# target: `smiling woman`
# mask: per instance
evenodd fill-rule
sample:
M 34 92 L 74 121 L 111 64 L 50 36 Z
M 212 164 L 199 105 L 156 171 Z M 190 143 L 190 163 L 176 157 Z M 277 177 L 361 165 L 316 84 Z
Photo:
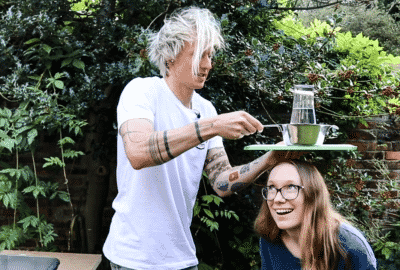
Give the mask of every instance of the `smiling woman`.
M 310 269 L 314 270 L 333 269 L 376 269 L 376 259 L 370 246 L 362 233 L 355 228 L 339 214 L 334 210 L 331 204 L 328 190 L 323 178 L 315 166 L 297 161 L 293 161 L 279 164 L 272 169 L 265 187 L 261 190 L 264 200 L 254 226 L 256 231 L 260 236 L 260 252 L 262 260 L 262 269 Z

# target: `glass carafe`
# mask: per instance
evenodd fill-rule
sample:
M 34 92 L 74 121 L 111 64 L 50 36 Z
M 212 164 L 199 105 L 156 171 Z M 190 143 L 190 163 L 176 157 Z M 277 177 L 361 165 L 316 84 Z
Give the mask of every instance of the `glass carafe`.
M 294 85 L 294 89 L 293 93 L 294 95 L 292 112 L 290 124 L 316 124 L 316 118 L 314 106 L 314 85 Z

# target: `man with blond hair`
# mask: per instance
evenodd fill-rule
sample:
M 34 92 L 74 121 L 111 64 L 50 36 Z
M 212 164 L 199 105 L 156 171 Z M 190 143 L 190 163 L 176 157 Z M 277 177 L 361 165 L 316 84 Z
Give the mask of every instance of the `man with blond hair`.
M 207 173 L 211 185 L 219 196 L 227 196 L 250 184 L 260 175 L 279 161 L 285 153 L 281 152 L 270 152 L 250 163 L 242 166 L 232 167 L 225 152 L 222 139 L 237 139 L 263 130 L 263 125 L 255 118 L 243 111 L 218 115 L 212 104 L 200 96 L 195 90 L 203 88 L 208 75 L 212 67 L 211 61 L 216 49 L 222 49 L 224 45 L 219 24 L 209 10 L 194 7 L 179 10 L 170 16 L 158 33 L 153 34 L 150 38 L 149 53 L 150 60 L 158 66 L 163 77 L 137 78 L 128 83 L 121 95 L 117 110 L 119 135 L 118 140 L 117 178 L 118 194 L 113 203 L 115 212 L 103 250 L 113 269 L 145 269 L 160 270 L 197 269 L 196 251 L 190 229 L 194 206 L 203 170 Z

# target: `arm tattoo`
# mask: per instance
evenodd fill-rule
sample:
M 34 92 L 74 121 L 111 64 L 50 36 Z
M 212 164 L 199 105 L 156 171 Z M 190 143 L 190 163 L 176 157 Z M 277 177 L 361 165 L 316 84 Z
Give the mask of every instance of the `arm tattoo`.
M 133 141 L 134 136 L 133 138 L 129 135 L 134 134 L 144 134 L 144 132 L 137 130 L 129 130 L 129 126 L 128 122 L 130 121 L 126 121 L 121 125 L 119 133 L 124 141 L 125 136 L 128 135 L 129 140 L 132 142 L 139 142 L 134 140 Z M 141 120 L 145 120 L 148 121 L 153 127 L 153 123 L 151 120 L 144 118 L 140 118 Z M 126 125 L 126 129 L 124 128 Z
M 225 180 L 223 181 L 216 182 L 218 183 L 216 184 L 218 189 L 222 191 L 227 191 L 229 186 L 229 182 Z
M 229 181 L 231 182 L 236 180 L 239 179 L 239 173 L 236 171 L 232 173 L 229 175 Z
M 209 176 L 211 172 L 215 172 L 214 173 L 213 175 L 209 177 L 210 183 L 213 187 L 216 180 L 220 174 L 228 170 L 229 168 L 229 166 L 228 161 L 224 160 L 224 161 L 218 163 L 208 170 L 206 172 Z
M 249 164 L 242 166 L 242 168 L 240 170 L 240 174 L 243 174 L 249 171 L 250 171 L 250 164 Z
M 238 182 L 233 184 L 232 183 L 231 190 L 233 192 L 235 192 L 240 190 L 247 186 L 248 184 L 242 182 Z
M 152 158 L 155 163 L 155 164 L 159 165 L 165 162 L 162 157 L 158 142 L 158 133 L 156 132 L 154 132 L 151 136 L 149 140 L 149 151 Z
M 198 139 L 200 142 L 201 143 L 205 142 L 204 141 L 202 137 L 201 136 L 198 122 L 196 122 L 198 121 L 194 122 L 196 132 Z
M 226 154 L 222 151 L 219 152 L 215 154 L 211 157 L 206 159 L 205 166 L 206 167 L 207 165 L 215 160 L 220 157 Z
M 171 153 L 169 148 L 167 136 L 167 132 L 165 129 L 164 134 L 164 142 L 166 150 L 167 153 L 170 159 L 174 159 L 174 157 Z

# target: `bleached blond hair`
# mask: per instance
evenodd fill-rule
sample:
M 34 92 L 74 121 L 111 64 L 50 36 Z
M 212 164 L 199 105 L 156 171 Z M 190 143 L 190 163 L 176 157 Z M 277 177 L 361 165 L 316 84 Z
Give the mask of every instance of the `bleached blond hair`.
M 191 7 L 176 10 L 164 22 L 163 27 L 156 33 L 150 35 L 149 40 L 150 42 L 148 48 L 150 61 L 159 67 L 161 76 L 166 77 L 168 69 L 167 66 L 167 61 L 174 60 L 177 56 L 183 47 L 185 42 L 196 43 L 195 50 L 193 57 L 193 63 L 192 68 L 193 74 L 197 76 L 200 72 L 199 67 L 202 56 L 204 52 L 210 50 L 212 54 L 218 49 L 224 48 L 224 41 L 221 32 L 220 24 L 209 10 L 196 7 Z

